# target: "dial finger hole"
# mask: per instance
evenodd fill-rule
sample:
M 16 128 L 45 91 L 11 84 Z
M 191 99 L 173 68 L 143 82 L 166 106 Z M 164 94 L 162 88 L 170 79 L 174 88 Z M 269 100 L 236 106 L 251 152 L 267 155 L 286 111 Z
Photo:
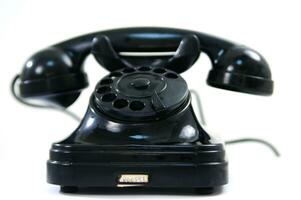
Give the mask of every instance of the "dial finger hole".
M 178 75 L 174 73 L 166 73 L 165 76 L 167 78 L 174 79 L 178 78 Z
M 97 91 L 97 93 L 101 94 L 111 91 L 111 88 L 107 86 L 101 86 L 103 87 L 99 87 L 96 91 Z
M 116 94 L 112 93 L 107 93 L 109 94 L 105 94 L 104 97 L 103 95 L 101 100 L 105 102 L 111 102 L 116 99 L 117 95 L 116 97 Z
M 114 101 L 113 106 L 116 108 L 120 109 L 125 107 L 128 106 L 128 101 L 124 99 L 118 99 Z
M 130 73 L 135 72 L 135 69 L 133 68 L 128 68 L 130 67 L 126 68 L 122 71 L 125 73 Z
M 157 68 L 152 71 L 159 74 L 162 74 L 166 72 L 166 70 L 162 68 Z
M 143 102 L 139 101 L 133 101 L 132 103 L 131 101 L 129 108 L 134 111 L 138 111 L 143 109 L 145 106 L 145 104 Z

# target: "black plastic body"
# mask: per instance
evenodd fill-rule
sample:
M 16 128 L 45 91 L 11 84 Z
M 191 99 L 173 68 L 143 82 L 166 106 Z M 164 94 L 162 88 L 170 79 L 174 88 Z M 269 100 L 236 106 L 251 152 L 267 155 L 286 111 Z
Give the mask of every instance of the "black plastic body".
M 149 176 L 149 182 L 144 184 L 139 184 L 138 187 L 165 188 L 213 188 L 222 186 L 228 182 L 228 171 L 224 148 L 222 144 L 212 144 L 200 145 L 196 144 L 182 145 L 86 145 L 58 143 L 53 145 L 50 154 L 50 159 L 47 164 L 48 178 L 48 182 L 63 187 L 85 188 L 90 187 L 107 187 L 114 188 L 119 187 L 120 182 L 118 180 L 122 174 L 145 174 Z M 137 187 L 135 184 L 128 183 L 129 186 Z
M 20 96 L 24 98 L 39 98 L 66 108 L 76 101 L 82 89 L 88 86 L 88 79 L 83 68 L 83 64 L 87 56 L 92 54 L 99 64 L 112 73 L 106 76 L 98 83 L 92 96 L 86 113 L 78 128 L 64 141 L 52 145 L 47 170 L 49 183 L 60 185 L 63 191 L 68 192 L 74 191 L 78 188 L 95 187 L 115 188 L 120 187 L 165 188 L 214 188 L 222 186 L 228 182 L 228 175 L 227 162 L 223 143 L 215 140 L 203 128 L 198 122 L 191 105 L 190 93 L 186 84 L 179 74 L 187 70 L 198 60 L 200 53 L 204 53 L 208 55 L 212 63 L 212 68 L 209 72 L 207 80 L 208 85 L 219 88 L 258 95 L 271 95 L 273 91 L 273 82 L 269 66 L 264 58 L 257 52 L 247 47 L 199 32 L 180 29 L 152 27 L 140 27 L 136 28 L 126 28 L 102 31 L 81 36 L 53 45 L 36 53 L 27 60 L 20 76 Z M 157 53 L 150 56 L 133 55 L 146 52 Z
M 75 192 L 78 188 L 101 187 L 111 188 L 122 187 L 167 188 L 216 188 L 228 183 L 228 170 L 224 147 L 223 143 L 214 141 L 202 128 L 198 123 L 189 102 L 177 113 L 159 121 L 137 122 L 116 121 L 105 114 L 98 111 L 93 102 L 93 98 L 91 98 L 91 102 L 84 119 L 80 125 L 68 138 L 61 142 L 53 144 L 50 153 L 50 158 L 47 165 L 48 182 L 53 184 L 60 185 L 63 192 Z M 120 182 L 121 175 L 130 175 L 132 174 L 148 175 L 148 182 L 144 183 L 128 183 Z M 198 137 L 190 138 L 181 138 L 180 134 L 183 128 L 188 126 L 194 127 L 198 132 Z

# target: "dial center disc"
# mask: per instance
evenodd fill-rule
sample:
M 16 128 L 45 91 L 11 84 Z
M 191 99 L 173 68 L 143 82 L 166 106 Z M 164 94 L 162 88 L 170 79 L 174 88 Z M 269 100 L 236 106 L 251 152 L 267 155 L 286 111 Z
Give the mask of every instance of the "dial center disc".
M 149 79 L 145 78 L 137 78 L 133 80 L 133 81 L 129 84 L 136 89 L 141 90 L 146 89 L 150 86 L 151 82 Z
M 121 93 L 126 96 L 130 97 L 143 98 L 152 96 L 154 92 L 160 93 L 164 90 L 166 89 L 166 80 L 161 76 L 147 72 L 139 72 L 137 73 L 127 74 L 119 79 L 116 85 L 116 89 Z

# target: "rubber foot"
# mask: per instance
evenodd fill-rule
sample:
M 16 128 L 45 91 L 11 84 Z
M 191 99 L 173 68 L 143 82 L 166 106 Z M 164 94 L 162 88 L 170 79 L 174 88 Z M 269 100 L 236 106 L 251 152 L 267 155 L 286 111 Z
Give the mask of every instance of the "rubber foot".
M 78 187 L 74 186 L 61 186 L 60 191 L 64 193 L 74 193 L 78 192 Z

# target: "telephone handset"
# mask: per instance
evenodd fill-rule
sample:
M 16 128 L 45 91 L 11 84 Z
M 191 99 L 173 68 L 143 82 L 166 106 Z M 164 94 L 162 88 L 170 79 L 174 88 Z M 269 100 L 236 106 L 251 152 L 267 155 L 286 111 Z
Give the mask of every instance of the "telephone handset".
M 247 47 L 240 45 L 198 32 L 186 30 L 169 28 L 142 28 L 127 28 L 110 30 L 93 33 L 71 39 L 51 46 L 34 54 L 26 63 L 19 77 L 20 81 L 19 88 L 21 98 L 36 98 L 46 100 L 51 103 L 66 108 L 76 101 L 82 89 L 88 86 L 87 76 L 84 72 L 83 65 L 85 58 L 92 53 L 98 63 L 111 72 L 98 82 L 91 97 L 87 111 L 78 128 L 66 139 L 52 145 L 47 170 L 49 183 L 60 185 L 63 192 L 69 192 L 85 187 L 123 187 L 190 188 L 204 189 L 220 187 L 228 182 L 227 171 L 227 162 L 223 143 L 215 140 L 203 128 L 196 118 L 191 105 L 191 98 L 186 81 L 179 75 L 190 68 L 197 60 L 201 52 L 206 53 L 213 63 L 206 82 L 211 86 L 234 91 L 260 95 L 271 95 L 273 91 L 273 83 L 269 66 L 263 57 L 257 52 Z
M 66 107 L 72 104 L 78 97 L 81 89 L 85 88 L 88 84 L 87 77 L 83 70 L 83 63 L 86 57 L 91 53 L 102 66 L 108 70 L 112 71 L 128 67 L 140 66 L 163 67 L 178 73 L 182 73 L 191 67 L 198 58 L 201 51 L 208 55 L 212 63 L 212 68 L 209 73 L 207 83 L 211 86 L 234 91 L 263 95 L 268 95 L 272 94 L 273 88 L 273 82 L 271 79 L 271 73 L 268 65 L 264 58 L 257 52 L 244 46 L 235 44 L 212 36 L 197 32 L 185 30 L 168 28 L 124 28 L 98 32 L 78 37 L 59 43 L 40 51 L 32 56 L 26 63 L 21 74 L 20 95 L 24 97 L 41 97 Z M 163 56 L 124 56 L 119 52 L 175 52 L 175 55 Z

